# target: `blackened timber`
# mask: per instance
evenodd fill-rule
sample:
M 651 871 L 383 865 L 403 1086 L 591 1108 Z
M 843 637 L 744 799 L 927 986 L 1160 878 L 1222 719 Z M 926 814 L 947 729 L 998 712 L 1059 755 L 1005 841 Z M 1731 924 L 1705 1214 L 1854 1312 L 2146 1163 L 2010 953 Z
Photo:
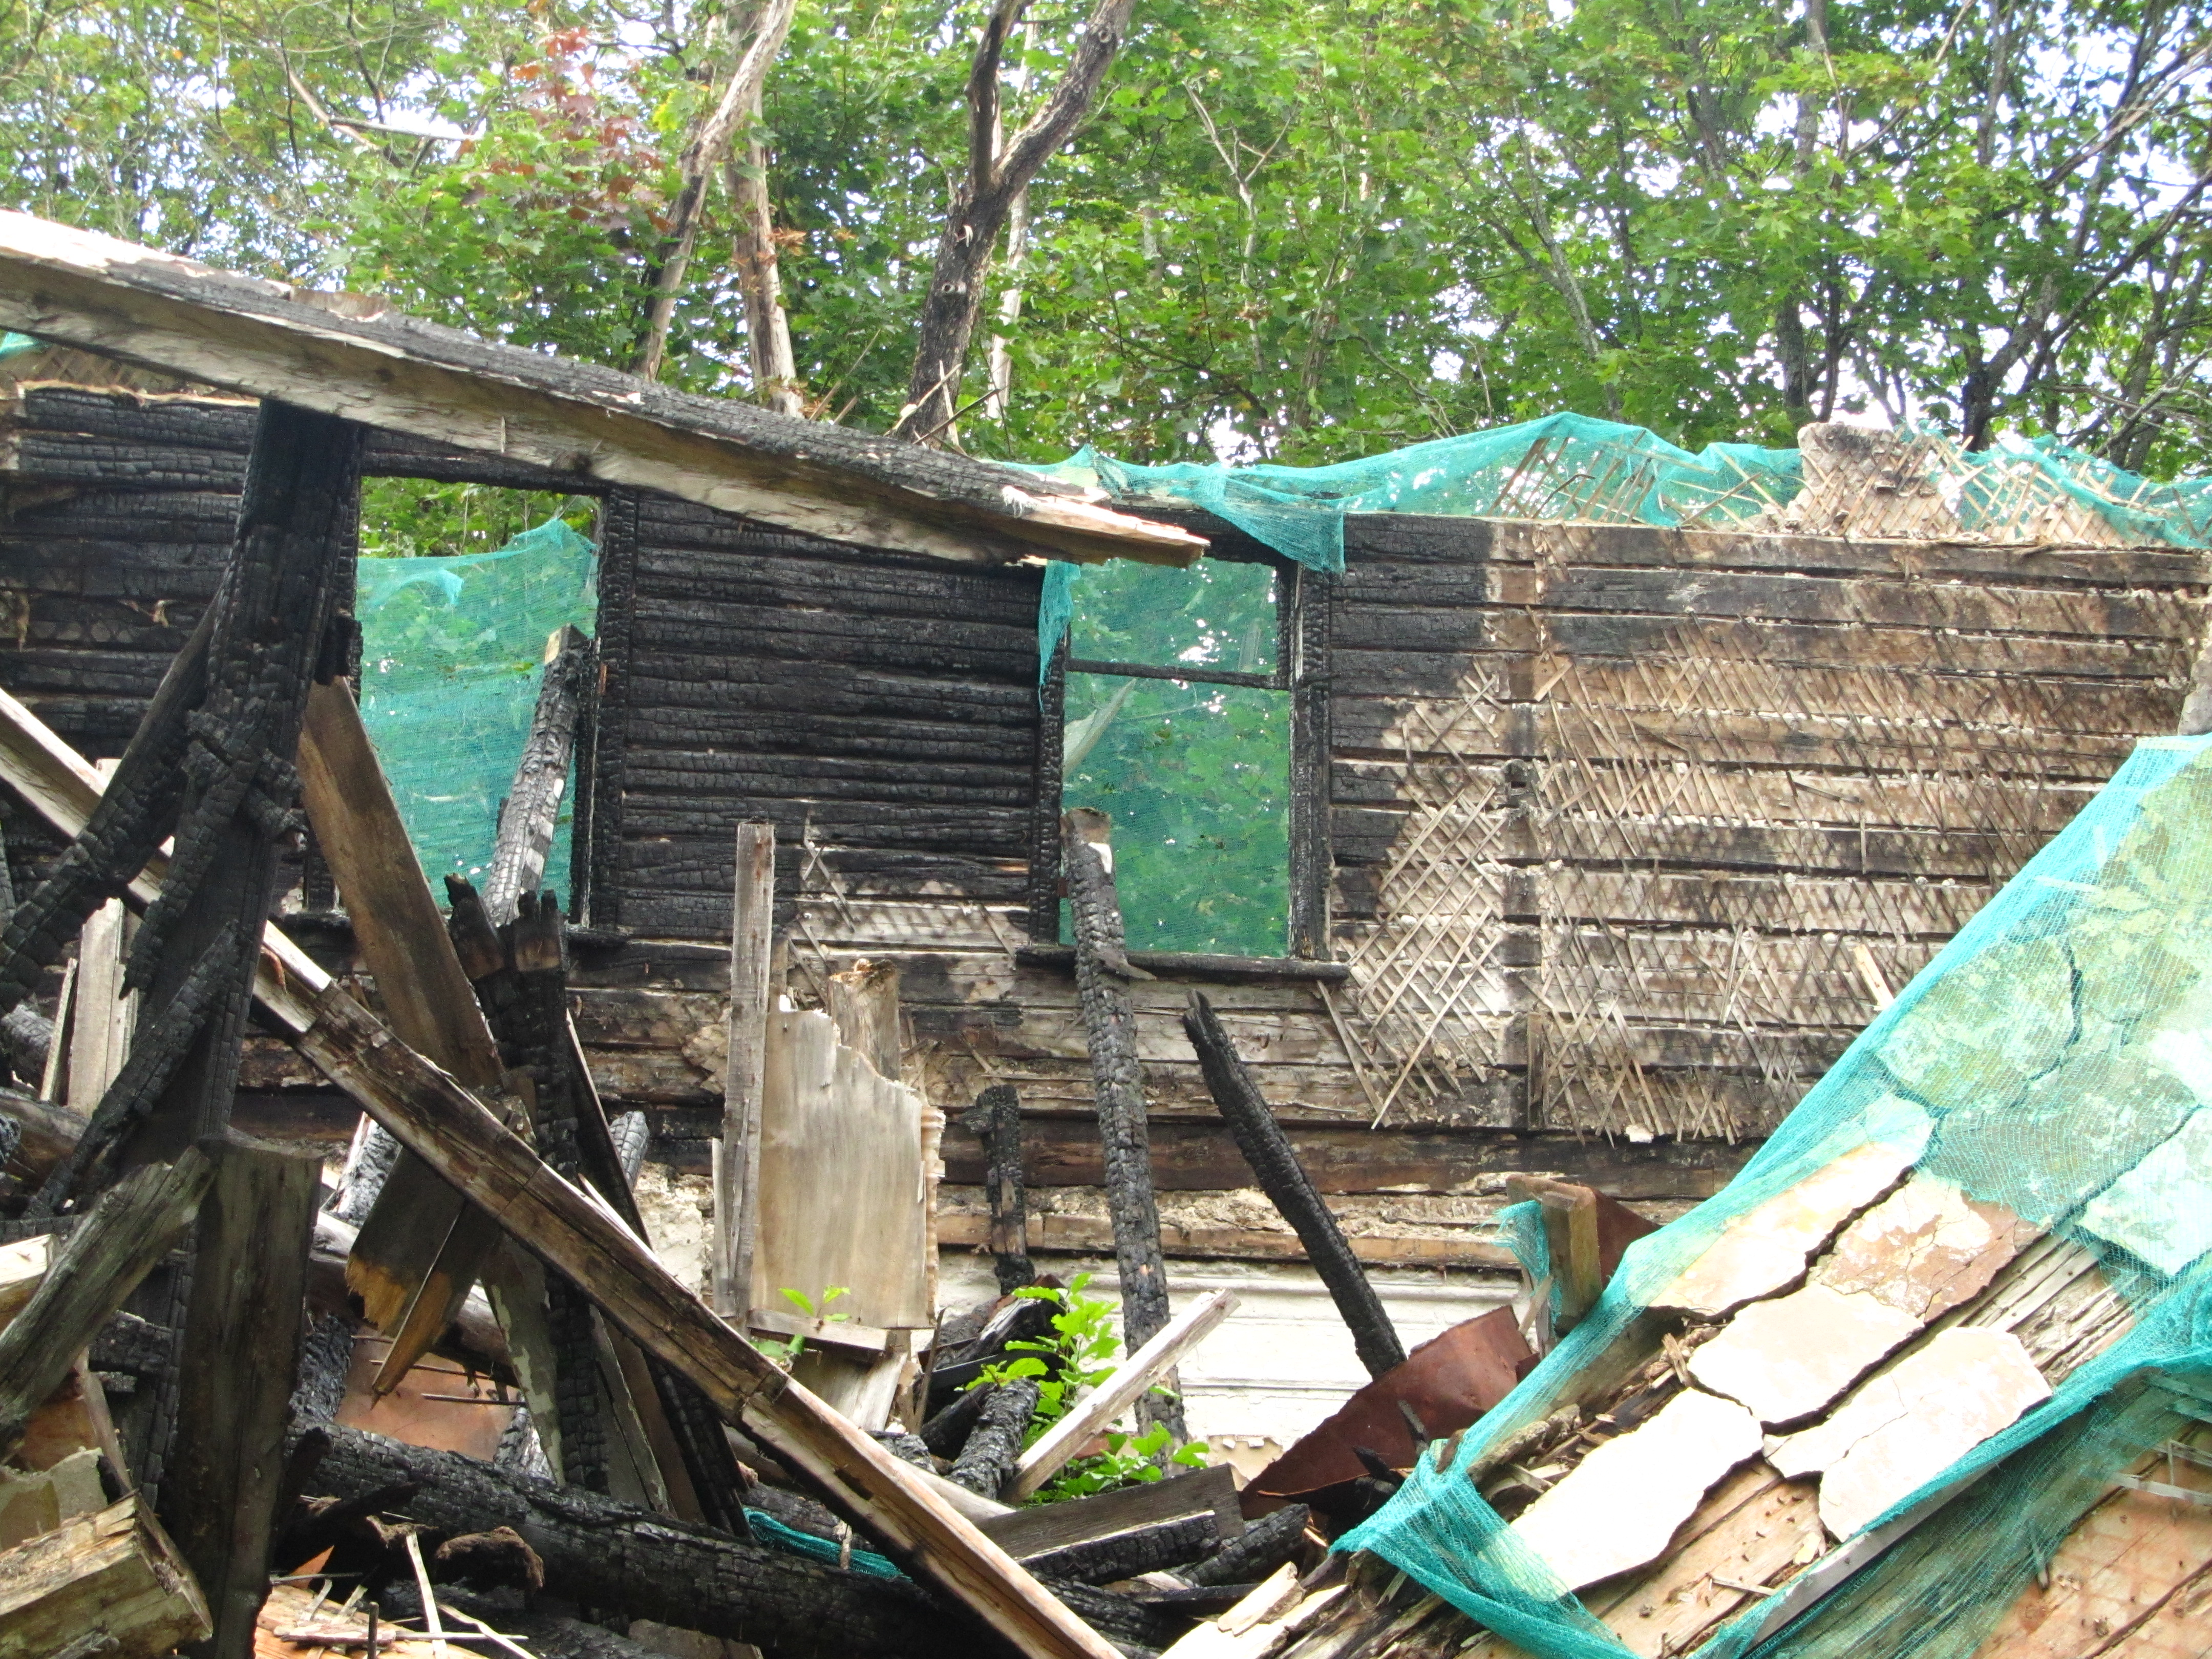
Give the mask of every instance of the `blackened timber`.
M 589 794 L 588 807 L 580 805 L 579 825 L 588 825 L 583 902 L 578 912 L 593 927 L 610 928 L 623 925 L 623 907 L 625 773 L 637 642 L 635 630 L 638 492 L 616 489 L 602 501 L 599 521 L 600 558 L 597 618 L 598 666 L 593 697 L 590 770 L 579 786 Z
M 1098 1539 L 1072 1545 L 1027 1559 L 1025 1565 L 1042 1578 L 1103 1584 L 1187 1564 L 1212 1553 L 1219 1542 L 1217 1518 L 1210 1512 L 1203 1512 Z
M 88 822 L 36 889 L 11 913 L 0 943 L 0 1008 L 20 1003 L 96 908 L 123 888 L 161 842 L 174 821 L 183 782 L 181 768 L 189 739 L 187 721 L 207 692 L 209 653 L 215 629 L 215 611 L 210 607 L 161 678 L 152 701 Z
M 585 677 L 595 668 L 591 640 L 573 626 L 564 625 L 549 641 L 538 699 L 520 762 L 501 813 L 491 862 L 484 881 L 486 907 L 495 917 L 512 908 L 520 893 L 539 886 L 556 826 L 560 799 L 565 788 Z
M 988 1086 L 977 1097 L 972 1118 L 989 1152 L 987 1193 L 990 1215 L 989 1244 L 1000 1291 L 1003 1296 L 1035 1282 L 1036 1271 L 1028 1254 L 1025 1198 L 1021 1160 L 1021 1121 L 1019 1097 L 1013 1085 L 1002 1083 Z
M 1259 1582 L 1300 1552 L 1310 1513 L 1307 1504 L 1294 1503 L 1255 1522 L 1209 1559 L 1178 1574 L 1197 1586 Z
M 1147 1119 L 1127 981 L 1136 974 L 1126 958 L 1122 921 L 1109 866 L 1109 823 L 1103 814 L 1080 807 L 1064 816 L 1062 847 L 1076 945 L 1079 996 L 1091 1062 L 1109 1208 L 1113 1225 L 1122 1310 L 1125 1352 L 1134 1353 L 1170 1322 L 1170 1313 L 1151 1169 Z M 1148 1393 L 1139 1406 L 1144 1425 L 1165 1422 L 1176 1444 L 1186 1438 L 1180 1400 Z
M 198 1578 L 215 1621 L 214 1635 L 195 1652 L 203 1659 L 245 1659 L 253 1652 L 256 1620 L 269 1589 L 268 1561 L 284 1470 L 285 1437 L 303 1343 L 308 1256 L 320 1188 L 320 1160 L 236 1138 L 217 1148 L 214 1182 L 204 1204 L 191 1273 L 174 1433 L 167 1460 L 161 1504 L 164 1522 Z
M 305 703 L 342 568 L 349 566 L 360 429 L 346 421 L 272 404 L 261 408 L 240 511 L 236 555 L 212 614 L 204 700 L 187 722 L 191 738 L 179 768 L 185 781 L 165 885 L 143 917 L 125 979 L 145 990 L 141 1025 L 157 1027 L 206 952 L 226 935 L 244 934 L 231 983 L 220 989 L 168 1086 L 125 1147 L 126 1165 L 173 1158 L 189 1143 L 228 1131 L 247 1009 L 278 864 L 278 840 L 292 834 L 297 780 L 292 768 Z M 252 1621 L 234 1610 L 265 1593 L 268 1514 L 254 1484 L 264 1469 L 273 1480 L 297 1358 L 297 1329 L 318 1170 L 307 1163 L 301 1231 L 295 1240 L 281 1225 L 297 1183 L 289 1159 L 239 1156 L 240 1181 L 267 1189 L 257 1201 L 214 1203 L 202 1212 L 185 1278 L 172 1292 L 183 1317 L 173 1417 L 174 1440 L 161 1458 L 182 1471 L 218 1470 L 161 1484 L 157 1506 L 215 1603 L 237 1584 L 239 1601 L 218 1613 L 210 1659 L 237 1659 L 251 1650 Z M 257 1295 L 295 1327 L 290 1344 L 241 1351 Z M 200 1419 L 182 1410 L 184 1391 L 207 1387 L 215 1402 Z
M 1320 1197 L 1203 994 L 1192 991 L 1183 1024 L 1201 1066 L 1209 1091 L 1261 1188 L 1295 1232 L 1352 1335 L 1358 1358 L 1374 1377 L 1404 1362 L 1407 1354 L 1390 1320 L 1334 1217 Z
M 355 1501 L 387 1494 L 382 1504 L 447 1534 L 477 1533 L 495 1526 L 511 1527 L 544 1561 L 548 1582 L 562 1595 L 590 1606 L 751 1643 L 777 1659 L 832 1652 L 860 1659 L 965 1659 L 977 1650 L 977 1635 L 956 1614 L 911 1583 L 842 1571 L 793 1553 L 755 1544 L 575 1490 L 553 1488 L 456 1454 L 415 1447 L 347 1428 L 333 1428 L 330 1446 L 308 1486 L 317 1495 Z M 388 1494 L 410 1492 L 394 1505 Z
M 1112 1659 L 1111 1651 L 950 1506 L 871 1439 L 784 1374 L 720 1319 L 619 1222 L 550 1170 L 518 1136 L 446 1074 L 396 1040 L 343 988 L 325 980 L 303 997 L 276 984 L 264 987 L 264 1001 L 304 1054 L 548 1265 L 574 1278 L 635 1340 L 690 1376 L 714 1406 L 832 1505 L 869 1530 L 902 1566 L 960 1600 L 1012 1643 L 1042 1659 Z
M 1016 1465 L 1040 1393 L 1037 1382 L 1025 1378 L 1009 1382 L 992 1389 L 946 1478 L 982 1497 L 996 1499 Z

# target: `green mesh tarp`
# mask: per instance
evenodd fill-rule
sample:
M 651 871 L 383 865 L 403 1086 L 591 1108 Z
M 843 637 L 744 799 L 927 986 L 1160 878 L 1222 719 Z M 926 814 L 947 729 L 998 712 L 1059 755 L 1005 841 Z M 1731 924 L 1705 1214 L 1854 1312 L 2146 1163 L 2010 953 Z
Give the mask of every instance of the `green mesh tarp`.
M 1299 563 L 1324 571 L 1343 568 L 1343 519 L 1349 514 L 1392 513 L 1723 527 L 1788 505 L 1804 481 L 1798 451 L 1723 442 L 1693 453 L 1637 426 L 1563 413 L 1325 466 L 1127 464 L 1087 447 L 1044 472 L 1099 488 L 1120 505 L 1195 507 L 1212 513 Z M 2140 478 L 2089 454 L 2047 440 L 2008 442 L 1977 453 L 1932 437 L 1919 444 L 1919 463 L 1967 532 L 2000 534 L 2042 506 L 2064 501 L 2087 508 L 2133 541 L 2201 548 L 2212 542 L 2212 479 L 2167 483 Z
M 1116 882 L 1129 949 L 1273 957 L 1287 949 L 1290 695 L 1272 689 L 1069 671 L 1066 679 L 1062 799 L 1065 807 L 1093 806 L 1112 818 Z M 1276 668 L 1275 573 L 1265 565 L 1208 561 L 1188 572 L 1121 562 L 1086 572 L 1067 639 L 1069 659 L 1266 675 Z
M 2181 1416 L 2212 1414 L 2212 738 L 2144 741 L 2101 793 L 1966 927 L 1864 1032 L 1723 1193 L 1632 1249 L 1595 1310 L 1505 1401 L 1469 1431 L 1440 1469 L 1426 1457 L 1385 1509 L 1337 1545 L 1375 1551 L 1492 1630 L 1548 1659 L 1621 1659 L 1626 1651 L 1481 1498 L 1468 1470 L 1486 1448 L 1555 1407 L 1565 1385 L 1717 1238 L 1726 1224 L 1857 1146 L 1881 1141 L 1917 1158 L 1918 1168 L 2085 1249 L 2130 1302 L 2136 1323 L 2115 1345 L 2057 1384 L 2053 1396 L 1869 1525 L 1870 1531 L 1946 1492 L 1960 1493 L 1867 1569 L 1779 1631 L 1761 1632 L 1782 1593 L 1740 1613 L 1699 1653 L 1717 1659 L 1966 1659 L 2088 1506 Z M 1531 1229 L 1509 1228 L 1524 1249 Z
M 495 846 L 499 807 L 511 784 L 533 714 L 549 636 L 565 623 L 592 632 L 596 608 L 596 555 L 593 544 L 556 518 L 525 532 L 491 553 L 438 557 L 363 558 L 357 566 L 356 612 L 362 626 L 361 706 L 364 721 L 433 890 L 443 896 L 439 877 L 452 872 L 479 881 Z M 545 870 L 544 884 L 569 899 L 570 821 L 574 797 L 573 777 Z

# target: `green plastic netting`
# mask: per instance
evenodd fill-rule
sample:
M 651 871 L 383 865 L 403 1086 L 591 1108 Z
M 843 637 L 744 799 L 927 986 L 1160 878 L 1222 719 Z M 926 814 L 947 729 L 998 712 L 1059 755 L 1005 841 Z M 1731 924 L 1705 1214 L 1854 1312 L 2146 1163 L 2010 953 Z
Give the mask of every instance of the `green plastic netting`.
M 1115 461 L 1087 447 L 1043 472 L 1097 487 L 1121 505 L 1200 507 L 1299 563 L 1321 570 L 1343 568 L 1343 518 L 1351 514 L 1389 513 L 1708 526 L 1732 525 L 1784 507 L 1798 495 L 1804 476 L 1798 451 L 1724 442 L 1691 453 L 1639 427 L 1565 412 L 1328 466 L 1139 465 Z M 2092 512 L 2130 540 L 2199 548 L 2212 541 L 2212 479 L 2164 483 L 2131 475 L 2094 456 L 2048 440 L 2012 441 L 1975 453 L 1933 434 L 1907 434 L 1931 484 L 1968 534 L 2002 534 L 2052 502 L 2069 502 Z
M 1960 1493 L 1878 1560 L 1779 1631 L 1764 1631 L 1783 1594 L 1747 1607 L 1699 1651 L 1716 1659 L 1829 1659 L 1887 1655 L 1966 1659 L 2088 1506 L 2181 1416 L 2212 1416 L 2212 738 L 2146 740 L 2084 811 L 2003 889 L 1867 1030 L 1723 1194 L 1632 1248 L 1596 1309 L 1504 1402 L 1469 1431 L 1442 1470 L 1425 1458 L 1385 1510 L 1337 1543 L 1378 1553 L 1498 1634 L 1547 1659 L 1621 1659 L 1626 1652 L 1483 1499 L 1467 1470 L 1487 1447 L 1553 1408 L 1576 1372 L 1608 1345 L 1736 1218 L 1860 1146 L 1881 1141 L 1917 1158 L 1917 1167 L 2087 1250 L 2129 1303 L 2135 1324 L 2116 1344 L 2057 1383 L 2052 1397 L 1869 1523 L 1869 1531 L 1945 1492 Z M 1527 1249 L 1532 1230 L 1509 1215 L 1509 1236 Z
M 361 699 L 362 717 L 433 891 L 446 872 L 479 879 L 495 844 L 498 810 L 510 787 L 534 711 L 547 641 L 564 623 L 591 631 L 596 614 L 596 550 L 592 543 L 556 518 L 530 530 L 491 553 L 437 557 L 363 558 L 357 565 L 356 611 L 362 631 Z M 544 886 L 569 896 L 570 837 L 557 830 L 544 874 Z M 561 809 L 564 827 L 573 815 L 573 777 Z

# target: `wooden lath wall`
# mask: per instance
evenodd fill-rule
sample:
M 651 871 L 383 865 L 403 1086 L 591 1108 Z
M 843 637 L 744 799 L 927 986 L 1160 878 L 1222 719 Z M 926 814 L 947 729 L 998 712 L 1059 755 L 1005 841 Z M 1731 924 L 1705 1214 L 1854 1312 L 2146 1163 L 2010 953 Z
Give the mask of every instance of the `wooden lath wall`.
M 1378 519 L 1354 521 L 1336 627 L 1334 733 L 1339 945 L 1354 967 L 1346 1012 L 1395 1113 L 1424 1101 L 1481 1100 L 1505 1123 L 1628 1135 L 1758 1136 L 1773 1126 L 1876 1011 L 1877 986 L 1899 989 L 2109 775 L 2137 736 L 2172 731 L 2203 625 L 2203 560 L 2184 550 L 1998 547 L 1648 529 Z

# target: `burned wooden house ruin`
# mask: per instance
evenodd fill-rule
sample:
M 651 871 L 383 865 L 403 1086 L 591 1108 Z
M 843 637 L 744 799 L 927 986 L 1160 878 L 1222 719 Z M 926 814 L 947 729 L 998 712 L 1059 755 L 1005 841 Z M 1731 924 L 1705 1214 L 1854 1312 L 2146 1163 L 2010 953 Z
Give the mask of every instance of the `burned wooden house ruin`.
M 60 1651 L 104 1597 L 126 1653 L 362 1651 L 378 1631 L 534 1652 L 1021 1653 L 1570 1651 L 1401 1557 L 1324 1552 L 1427 1465 L 1520 1514 L 1646 1419 L 1729 1392 L 1705 1374 L 1761 1297 L 1811 1281 L 1936 1166 L 1900 1153 L 1739 1271 L 1773 1282 L 1703 1304 L 1638 1281 L 1639 1320 L 1596 1328 L 1628 1244 L 1717 1197 L 1731 1217 L 1795 1201 L 1754 1156 L 1905 988 L 2185 705 L 2205 634 L 2205 558 L 2045 490 L 1966 522 L 1904 444 L 1811 428 L 1795 495 L 1759 514 L 1633 522 L 1625 477 L 1516 469 L 1516 514 L 1349 513 L 1339 570 L 1298 560 L 1222 513 L 762 414 L 419 323 L 358 296 L 298 293 L 18 216 L 0 214 L 0 322 L 37 343 L 0 364 L 0 829 L 7 839 L 7 1228 L 0 1271 L 0 1532 L 31 1589 L 0 1584 L 0 1656 Z M 430 849 L 375 706 L 376 492 L 395 480 L 556 498 L 583 524 L 584 608 L 503 683 L 528 742 L 501 756 L 480 860 Z M 1825 1515 L 1802 1468 L 1741 1455 L 1671 1498 L 1629 1483 L 1564 1526 L 1650 1499 L 1658 1540 L 1563 1581 L 1629 1651 L 1680 1656 L 1790 1578 L 1835 1587 L 1864 1513 Z M 1050 1332 L 1014 1289 L 1089 1275 L 1119 1301 L 1127 1357 L 1029 1447 L 1035 1381 L 966 1386 Z M 1951 1308 L 2006 1295 L 2051 1387 L 2124 1328 L 2054 1238 L 2021 1224 Z M 1201 1443 L 1211 1469 L 1042 1506 L 1023 1503 L 1122 1420 Z M 2181 1412 L 2166 1474 L 2118 1502 L 2198 1579 L 2212 1540 L 2188 1514 L 2202 1437 Z M 1742 1403 L 1750 1450 L 1810 1412 Z M 1518 1205 L 1550 1269 L 1500 1240 Z

